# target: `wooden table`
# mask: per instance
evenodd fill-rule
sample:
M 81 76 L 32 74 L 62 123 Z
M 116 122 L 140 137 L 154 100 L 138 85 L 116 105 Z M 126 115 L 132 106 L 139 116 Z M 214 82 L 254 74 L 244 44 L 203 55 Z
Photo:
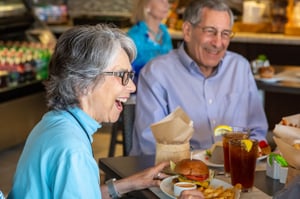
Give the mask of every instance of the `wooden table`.
M 268 121 L 270 130 L 274 130 L 275 124 L 279 123 L 282 117 L 290 115 L 299 113 L 300 111 L 300 70 L 300 66 L 274 66 L 277 75 L 281 74 L 285 75 L 286 73 L 290 76 L 286 76 L 281 80 L 277 82 L 270 83 L 268 82 L 262 81 L 257 77 L 256 81 L 258 88 L 264 92 L 264 106 Z
M 101 170 L 105 172 L 107 178 L 116 178 L 118 179 L 126 177 L 144 169 L 153 166 L 155 161 L 155 156 L 128 156 L 124 157 L 101 158 L 99 161 L 99 166 Z M 265 198 L 271 198 L 275 193 L 283 188 L 284 184 L 279 183 L 279 181 L 268 177 L 265 175 L 266 171 L 256 171 L 255 180 L 255 184 L 256 190 L 260 190 L 265 193 Z M 131 197 L 140 198 L 150 198 L 148 199 L 157 198 L 161 198 L 158 195 L 160 190 L 157 188 L 152 190 L 147 189 L 130 193 Z M 247 198 L 246 196 L 242 198 Z

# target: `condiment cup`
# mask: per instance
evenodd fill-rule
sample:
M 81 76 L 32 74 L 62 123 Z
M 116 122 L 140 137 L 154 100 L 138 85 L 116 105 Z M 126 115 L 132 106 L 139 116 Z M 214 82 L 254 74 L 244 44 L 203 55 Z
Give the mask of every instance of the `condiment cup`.
M 179 196 L 182 191 L 187 190 L 192 190 L 197 188 L 196 184 L 188 182 L 178 182 L 174 184 L 174 194 L 177 198 Z

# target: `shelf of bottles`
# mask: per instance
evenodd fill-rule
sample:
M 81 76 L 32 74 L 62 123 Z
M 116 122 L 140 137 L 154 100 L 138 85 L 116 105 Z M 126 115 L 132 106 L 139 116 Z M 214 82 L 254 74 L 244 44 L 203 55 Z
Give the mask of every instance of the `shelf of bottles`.
M 21 85 L 39 80 L 41 81 L 47 78 L 48 72 L 48 66 L 51 55 L 51 49 L 47 46 L 43 44 L 38 42 L 18 41 L 0 41 L 0 89 L 7 88 L 13 88 Z

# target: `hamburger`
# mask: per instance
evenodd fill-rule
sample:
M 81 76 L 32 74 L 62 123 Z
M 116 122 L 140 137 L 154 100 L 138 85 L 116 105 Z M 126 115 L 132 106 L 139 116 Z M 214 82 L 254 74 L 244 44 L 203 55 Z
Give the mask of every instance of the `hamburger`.
M 206 188 L 209 186 L 210 178 L 209 170 L 207 166 L 203 161 L 194 159 L 184 159 L 178 162 L 177 162 L 174 170 L 177 175 L 178 173 L 178 177 L 174 179 L 174 183 L 179 182 L 191 182 L 195 184 L 199 187 L 203 187 Z

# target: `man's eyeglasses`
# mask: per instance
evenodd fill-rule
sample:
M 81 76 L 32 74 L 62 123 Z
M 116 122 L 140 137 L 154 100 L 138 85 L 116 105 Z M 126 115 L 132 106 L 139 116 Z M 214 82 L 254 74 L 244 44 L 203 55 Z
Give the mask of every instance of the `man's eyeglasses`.
M 207 26 L 203 27 L 199 26 L 200 25 L 195 25 L 195 27 L 200 28 L 205 35 L 209 37 L 217 36 L 220 31 L 221 37 L 221 38 L 225 40 L 229 40 L 234 36 L 234 32 L 230 30 L 225 30 L 219 31 L 214 27 Z
M 102 74 L 110 76 L 116 76 L 121 78 L 122 80 L 122 85 L 125 86 L 128 84 L 130 78 L 132 81 L 134 78 L 134 72 L 132 71 L 121 71 L 119 72 L 103 72 Z

